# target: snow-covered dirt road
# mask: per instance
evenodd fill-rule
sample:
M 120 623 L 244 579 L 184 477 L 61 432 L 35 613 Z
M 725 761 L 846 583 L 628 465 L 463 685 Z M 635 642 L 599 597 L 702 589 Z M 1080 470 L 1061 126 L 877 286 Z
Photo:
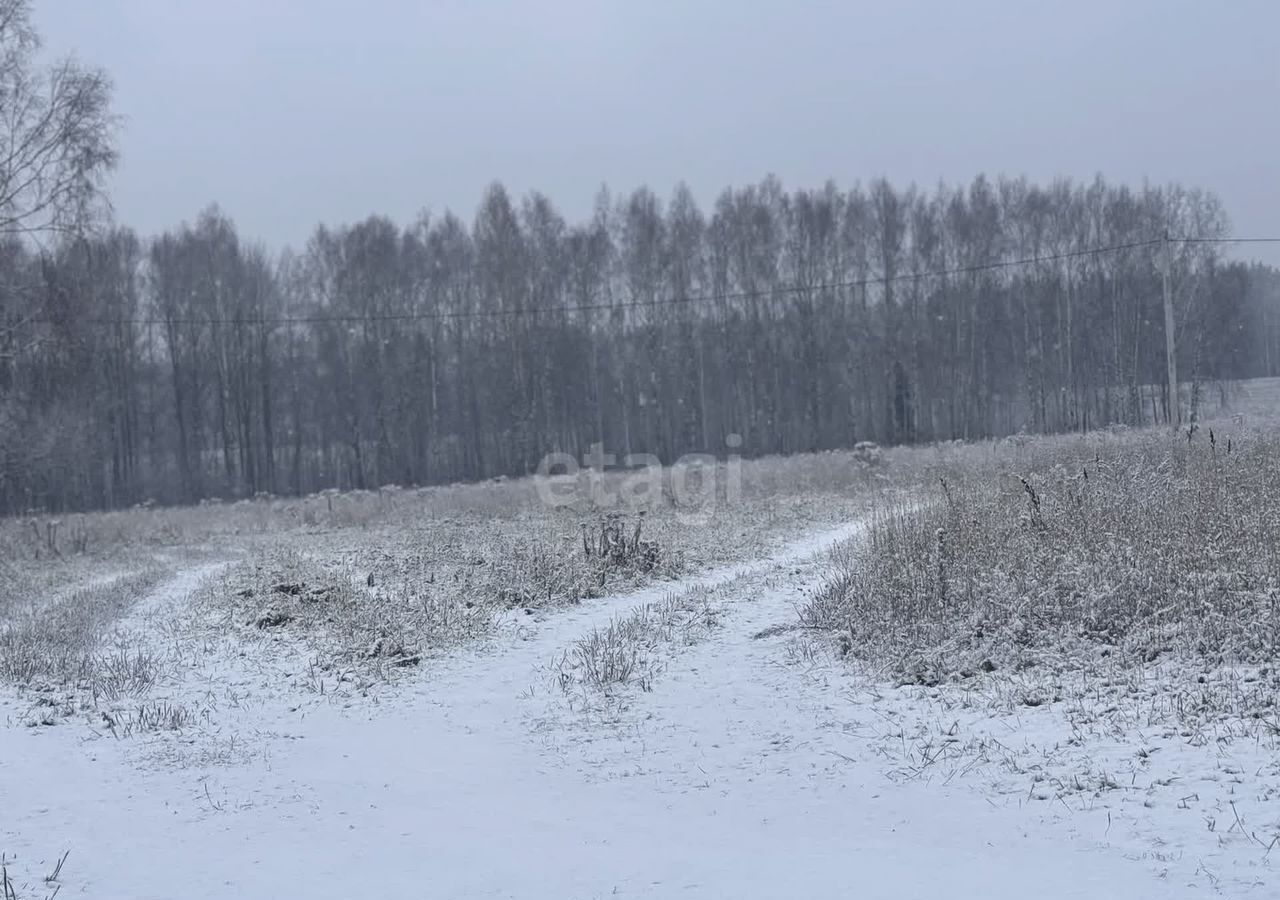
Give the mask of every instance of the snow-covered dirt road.
M 486 648 L 435 661 L 375 698 L 302 697 L 279 686 L 296 677 L 301 654 L 254 660 L 254 648 L 189 674 L 184 689 L 210 699 L 209 725 L 185 736 L 120 740 L 77 724 L 0 730 L 0 845 L 22 898 L 49 895 L 42 878 L 68 848 L 59 897 L 148 898 L 508 897 L 513 898 L 687 897 L 1023 898 L 1204 896 L 1177 876 L 1160 880 L 1130 846 L 1108 844 L 1103 832 L 1064 828 L 1016 804 L 993 802 L 969 785 L 891 781 L 873 745 L 850 733 L 848 703 L 821 681 L 842 677 L 835 666 L 796 655 L 787 632 L 759 638 L 760 631 L 793 622 L 802 591 L 822 577 L 814 555 L 857 528 L 852 526 L 787 547 L 773 559 L 686 582 L 715 587 L 722 625 L 702 643 L 676 649 L 649 691 L 629 690 L 618 700 L 584 711 L 557 688 L 553 662 L 575 639 L 641 603 L 660 599 L 672 586 L 591 602 L 522 626 Z M 146 604 L 152 613 L 180 602 L 195 584 L 189 576 Z

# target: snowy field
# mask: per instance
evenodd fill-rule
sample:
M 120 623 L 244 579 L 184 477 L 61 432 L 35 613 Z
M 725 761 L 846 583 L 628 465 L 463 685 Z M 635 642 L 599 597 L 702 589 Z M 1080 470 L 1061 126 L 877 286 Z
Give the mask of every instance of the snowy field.
M 849 584 L 886 585 L 868 555 L 901 552 L 900 565 L 932 573 L 909 538 L 953 498 L 937 487 L 981 497 L 986 472 L 1026 472 L 1044 496 L 1031 508 L 1017 487 L 992 501 L 1024 504 L 1027 534 L 1053 533 L 1057 481 L 1019 441 L 997 446 L 922 450 L 869 460 L 839 454 L 749 464 L 743 502 L 704 518 L 655 510 L 625 517 L 620 541 L 578 509 L 546 514 L 519 496 L 523 483 L 179 511 L 144 510 L 59 524 L 81 530 L 82 553 L 49 539 L 47 523 L 17 525 L 7 536 L 15 570 L 1 615 L 0 845 L 7 898 L 420 897 L 1273 897 L 1280 889 L 1280 757 L 1272 667 L 1262 662 L 1195 657 L 1191 631 L 1160 621 L 1162 649 L 1140 665 L 1119 664 L 1129 645 L 1118 637 L 1105 653 L 1061 652 L 1059 665 L 1015 666 L 985 643 L 995 662 L 957 675 L 963 652 L 930 644 L 939 625 L 956 638 L 961 620 L 912 621 L 913 647 L 934 649 L 928 671 L 900 665 L 895 641 L 816 619 L 850 604 L 890 628 L 919 585 L 889 585 L 906 599 L 889 611 L 847 591 Z M 1116 435 L 1062 445 L 1099 460 L 1149 445 Z M 1059 652 L 1055 644 L 1020 647 L 1012 655 Z M 1222 546 L 1255 544 L 1219 534 Z

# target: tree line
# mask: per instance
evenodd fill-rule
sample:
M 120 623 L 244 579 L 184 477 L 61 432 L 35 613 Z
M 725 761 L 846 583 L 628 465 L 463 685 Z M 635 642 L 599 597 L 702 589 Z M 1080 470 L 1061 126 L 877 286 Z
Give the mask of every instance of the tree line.
M 0 0 L 0 279 L 0 513 L 90 508 L 473 479 L 530 471 L 552 450 L 580 455 L 597 442 L 612 454 L 716 452 L 728 445 L 754 455 L 838 448 L 864 441 L 906 443 L 1168 420 L 1175 408 L 1164 392 L 1163 233 L 1175 236 L 1166 272 L 1174 297 L 1179 369 L 1195 387 L 1206 381 L 1276 374 L 1280 364 L 1280 276 L 1271 268 L 1226 262 L 1216 241 L 1228 234 L 1225 214 L 1213 194 L 1181 188 L 978 177 L 971 184 L 926 190 L 887 183 L 786 191 L 777 178 L 723 192 L 705 212 L 683 186 L 665 202 L 646 187 L 618 197 L 602 190 L 588 219 L 569 223 L 541 193 L 514 200 L 499 183 L 487 190 L 470 224 L 449 212 L 401 227 L 384 217 L 316 230 L 304 248 L 275 253 L 242 238 L 230 218 L 212 206 L 191 222 L 146 239 L 112 221 L 102 187 L 116 156 L 110 80 L 104 72 L 69 59 L 44 63 L 28 0 Z
M 1180 373 L 1192 383 L 1280 374 L 1280 272 L 1224 259 L 1221 244 L 1177 239 L 1227 237 L 1227 218 L 1213 194 L 1184 188 L 978 177 L 966 186 L 896 187 L 888 182 L 787 191 L 777 178 L 722 193 L 706 212 L 683 185 L 665 202 L 646 187 L 618 196 L 602 191 L 588 220 L 569 223 L 541 193 L 516 200 L 498 183 L 487 189 L 470 224 L 450 213 L 423 217 L 404 228 L 381 216 L 343 227 L 318 227 L 304 248 L 273 253 L 245 239 L 218 208 L 149 240 L 116 225 L 65 236 L 42 250 L 13 236 L 0 252 L 0 512 L 72 509 L 464 480 L 530 472 L 552 450 L 581 456 L 593 442 L 616 454 L 649 452 L 669 461 L 689 451 L 721 452 L 734 434 L 748 455 L 832 449 L 863 441 L 911 443 L 1150 422 L 1167 418 L 1161 264 L 1168 230 Z

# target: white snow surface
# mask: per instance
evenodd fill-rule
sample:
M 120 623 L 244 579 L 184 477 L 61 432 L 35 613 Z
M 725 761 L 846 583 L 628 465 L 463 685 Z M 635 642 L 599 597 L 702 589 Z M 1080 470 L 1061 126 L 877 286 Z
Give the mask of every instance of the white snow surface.
M 287 643 L 237 646 L 230 638 L 187 653 L 167 695 L 202 704 L 205 722 L 185 733 L 121 739 L 72 719 L 50 728 L 0 727 L 0 845 L 20 898 L 49 896 L 43 878 L 69 849 L 58 896 L 113 898 L 596 897 L 867 898 L 1160 898 L 1222 895 L 1272 896 L 1277 887 L 1261 847 L 1208 831 L 1198 814 L 1157 807 L 1152 820 L 1113 828 L 1111 804 L 1035 802 L 974 779 L 893 779 L 882 742 L 861 736 L 874 713 L 849 688 L 854 678 L 838 660 L 794 653 L 795 634 L 754 637 L 764 628 L 796 622 L 795 606 L 821 578 L 820 551 L 859 528 L 854 524 L 789 546 L 772 559 L 512 623 L 487 646 L 424 661 L 420 669 L 369 697 L 304 691 L 306 652 Z M 650 691 L 626 689 L 610 701 L 581 708 L 556 687 L 554 661 L 577 638 L 640 605 L 697 584 L 715 588 L 722 626 L 696 645 L 674 648 Z M 146 630 L 162 645 L 156 621 L 181 613 L 188 594 L 216 569 L 202 566 L 179 577 L 140 605 L 123 627 Z M 1021 721 L 1033 743 L 1061 725 L 1049 709 Z M 1162 821 L 1195 821 L 1160 855 Z M 932 713 L 905 696 L 891 701 L 894 716 Z M 16 724 L 21 701 L 0 699 L 0 712 Z

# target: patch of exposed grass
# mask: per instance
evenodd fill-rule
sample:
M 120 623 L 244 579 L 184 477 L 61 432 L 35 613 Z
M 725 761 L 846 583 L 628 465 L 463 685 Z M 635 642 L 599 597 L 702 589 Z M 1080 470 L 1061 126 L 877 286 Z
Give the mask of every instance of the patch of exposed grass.
M 687 492 L 654 491 L 642 496 L 627 495 L 625 473 L 583 477 L 570 505 L 527 501 L 536 492 L 532 482 L 505 482 L 441 491 L 438 505 L 415 502 L 359 527 L 285 532 L 272 542 L 260 542 L 251 557 L 206 598 L 214 618 L 221 614 L 247 634 L 302 638 L 325 669 L 354 666 L 384 677 L 413 666 L 423 654 L 486 637 L 501 620 L 568 605 L 768 553 L 777 543 L 854 515 L 890 483 L 887 472 L 908 470 L 865 447 L 852 454 L 818 454 L 800 459 L 773 459 L 744 464 L 740 485 L 723 468 L 712 478 L 720 494 L 704 493 L 701 505 L 690 503 Z M 518 501 L 509 510 L 479 500 L 504 495 Z M 332 495 L 336 510 L 345 496 Z M 602 494 L 611 499 L 596 507 Z
M 1097 667 L 1101 660 L 1145 665 L 1168 655 L 1209 665 L 1270 663 L 1280 648 L 1280 438 L 1275 432 L 1210 433 L 1207 427 L 1191 437 L 1154 432 L 1006 442 L 969 469 L 952 468 L 935 481 L 935 503 L 883 512 L 872 524 L 863 543 L 845 546 L 833 558 L 830 578 L 803 610 L 806 624 L 838 632 L 847 651 L 912 683 L 935 684 L 998 670 Z
M 0 628 L 0 679 L 24 687 L 73 688 L 97 698 L 113 699 L 141 694 L 153 683 L 158 662 L 149 653 L 136 649 L 110 649 L 105 642 L 118 618 L 165 576 L 165 570 L 153 567 L 109 582 L 77 590 L 48 603 L 26 602 Z
M 194 724 L 196 719 L 188 708 L 180 704 L 163 700 L 141 702 L 102 713 L 103 724 L 116 738 L 129 738 L 139 734 L 166 731 L 180 731 Z
M 236 569 L 202 593 L 200 602 L 212 615 L 243 635 L 277 636 L 285 633 L 306 640 L 318 654 L 323 668 L 357 665 L 387 675 L 392 670 L 416 666 L 426 650 L 454 646 L 489 632 L 493 609 L 459 599 L 433 578 L 407 568 L 394 577 L 385 567 L 376 576 L 350 559 L 309 556 L 289 547 L 279 547 Z
M 694 642 L 717 626 L 718 616 L 710 601 L 710 589 L 697 588 L 668 596 L 664 600 L 640 606 L 627 615 L 613 620 L 606 627 L 593 629 L 567 649 L 557 665 L 557 681 L 566 693 L 589 691 L 607 694 L 619 687 L 633 684 L 647 691 L 663 665 L 664 647 Z
M 605 517 L 596 530 L 572 532 L 558 540 L 531 537 L 531 519 L 493 520 L 484 528 L 452 521 L 432 523 L 404 533 L 383 534 L 336 553 L 313 547 L 307 552 L 288 542 L 263 552 L 231 573 L 204 598 L 215 614 L 228 614 L 232 625 L 248 633 L 299 635 L 319 653 L 322 666 L 354 665 L 386 675 L 415 665 L 425 652 L 457 646 L 490 635 L 499 617 L 511 613 L 523 615 L 634 586 L 654 577 L 673 577 L 682 569 L 679 559 L 663 552 L 660 544 L 645 537 L 640 518 Z
M 138 571 L 97 576 L 82 587 L 67 589 L 48 597 L 30 593 L 10 597 L 6 616 L 0 619 L 0 681 L 10 684 L 30 704 L 19 720 L 29 727 L 50 727 L 78 715 L 122 738 L 157 731 L 179 730 L 195 723 L 192 713 L 181 704 L 151 698 L 153 690 L 172 667 L 172 654 L 156 640 L 132 630 L 119 628 L 121 620 L 143 597 L 153 592 L 172 571 L 164 565 L 149 565 Z

